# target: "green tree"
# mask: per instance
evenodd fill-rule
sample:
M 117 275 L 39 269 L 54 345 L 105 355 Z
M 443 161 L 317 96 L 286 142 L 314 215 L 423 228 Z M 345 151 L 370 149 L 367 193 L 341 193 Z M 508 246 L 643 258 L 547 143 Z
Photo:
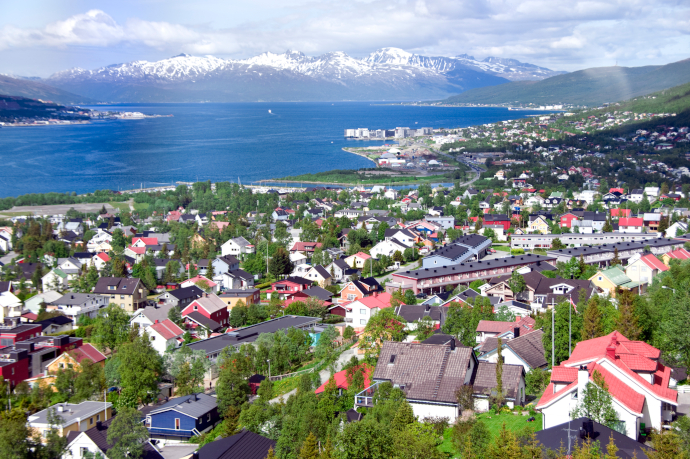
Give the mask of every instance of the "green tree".
M 497 341 L 497 352 L 496 375 L 496 392 L 495 401 L 500 408 L 503 404 L 504 398 L 503 381 L 502 382 L 503 371 L 502 342 L 503 340 L 499 337 Z
M 396 459 L 418 459 L 422 458 L 429 459 L 441 459 L 446 456 L 437 449 L 438 436 L 433 430 L 431 425 L 415 422 L 408 425 L 403 429 L 396 432 L 394 436 L 394 450 Z
M 121 308 L 115 304 L 111 303 L 105 308 L 100 310 L 98 318 L 95 323 L 92 334 L 92 340 L 94 344 L 102 350 L 109 349 L 114 353 L 117 352 L 120 345 L 127 340 L 130 328 L 130 316 Z
M 618 316 L 615 327 L 621 334 L 630 340 L 635 341 L 639 339 L 642 332 L 637 314 L 635 310 L 635 296 L 633 292 L 629 290 L 619 290 L 617 293 L 619 315 Z
M 395 314 L 394 307 L 383 309 L 369 319 L 363 332 L 360 337 L 360 348 L 364 348 L 366 357 L 374 359 L 378 357 L 384 341 L 402 341 L 406 335 L 404 320 L 399 316 Z
M 74 383 L 75 394 L 74 401 L 79 402 L 86 400 L 91 400 L 102 395 L 106 385 L 104 369 L 102 365 L 98 363 L 94 363 L 89 359 L 84 359 L 80 364 L 80 370 L 77 374 Z
M 593 339 L 604 335 L 602 324 L 602 318 L 598 303 L 595 299 L 589 301 L 586 308 L 583 313 L 583 327 L 581 332 L 581 336 L 583 340 Z
M 551 246 L 552 250 L 556 250 L 565 249 L 566 247 L 567 246 L 561 242 L 560 238 L 553 238 Z
M 618 421 L 618 416 L 613 406 L 613 399 L 611 395 L 608 391 L 608 386 L 600 372 L 595 370 L 592 376 L 593 382 L 588 382 L 583 392 L 582 398 L 571 414 L 571 419 L 576 419 L 582 417 L 588 417 L 594 421 L 607 426 L 613 429 Z
M 172 306 L 168 312 L 167 317 L 167 318 L 177 325 L 182 326 L 184 322 L 182 318 L 181 313 L 178 307 L 174 306 L 173 307 Z
M 210 363 L 206 357 L 205 351 L 192 351 L 185 343 L 176 351 L 165 355 L 167 372 L 173 379 L 177 388 L 177 394 L 181 396 L 203 391 L 203 386 L 204 376 L 210 367 Z
M 511 279 L 507 282 L 512 292 L 515 299 L 517 299 L 519 293 L 522 293 L 526 288 L 526 283 L 523 276 L 515 270 L 511 274 Z
M 248 361 L 240 352 L 232 352 L 229 348 L 225 348 L 221 353 L 218 360 L 219 372 L 219 379 L 217 385 L 217 395 L 219 412 L 223 413 L 227 412 L 228 407 L 233 406 L 238 408 L 242 406 L 247 400 L 250 390 L 247 380 L 251 373 Z
M 299 459 L 318 459 L 318 448 L 316 436 L 310 432 L 301 447 L 299 453 Z
M 118 410 L 118 414 L 112 421 L 108 429 L 107 438 L 107 442 L 111 447 L 108 451 L 108 459 L 139 459 L 143 457 L 144 445 L 148 439 L 149 435 L 148 431 L 141 421 L 141 414 L 135 408 L 123 407 Z
M 507 430 L 504 422 L 498 435 L 489 446 L 486 456 L 486 459 L 522 458 L 522 453 L 520 445 L 514 432 Z
M 243 300 L 239 300 L 231 310 L 229 320 L 230 324 L 233 328 L 237 328 L 246 325 L 248 320 L 248 308 Z
M 158 393 L 158 385 L 163 369 L 162 359 L 156 350 L 152 347 L 149 335 L 145 332 L 132 341 L 122 345 L 118 353 L 121 363 L 119 370 L 123 393 L 135 399 L 138 403 L 145 404 L 154 400 Z
M 269 260 L 269 272 L 275 277 L 285 274 L 291 273 L 294 268 L 293 264 L 290 260 L 288 252 L 284 248 L 278 247 L 274 253 L 273 257 Z

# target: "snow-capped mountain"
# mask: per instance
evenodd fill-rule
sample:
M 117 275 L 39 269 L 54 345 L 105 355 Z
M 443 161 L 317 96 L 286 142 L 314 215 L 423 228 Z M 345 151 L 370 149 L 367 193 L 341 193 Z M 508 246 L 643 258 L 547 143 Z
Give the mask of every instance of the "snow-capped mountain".
M 459 56 L 452 58 L 419 56 L 393 47 L 377 51 L 362 59 L 354 58 L 342 52 L 334 52 L 314 57 L 290 50 L 282 54 L 264 53 L 248 59 L 232 60 L 206 56 L 202 57 L 183 54 L 155 62 L 137 61 L 89 70 L 75 68 L 54 74 L 44 82 L 53 86 L 103 101 L 136 102 L 180 102 L 213 101 L 220 102 L 270 100 L 402 100 L 437 99 L 473 88 L 501 84 L 513 79 L 540 79 L 560 73 L 516 61 L 490 58 L 478 62 L 470 56 Z

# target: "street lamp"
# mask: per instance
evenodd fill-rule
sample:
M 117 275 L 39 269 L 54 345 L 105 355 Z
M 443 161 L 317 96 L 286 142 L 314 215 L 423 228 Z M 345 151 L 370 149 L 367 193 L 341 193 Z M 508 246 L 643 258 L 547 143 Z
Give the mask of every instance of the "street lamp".
M 269 365 L 269 382 L 270 380 L 271 375 L 270 364 L 270 359 L 267 359 L 267 361 Z

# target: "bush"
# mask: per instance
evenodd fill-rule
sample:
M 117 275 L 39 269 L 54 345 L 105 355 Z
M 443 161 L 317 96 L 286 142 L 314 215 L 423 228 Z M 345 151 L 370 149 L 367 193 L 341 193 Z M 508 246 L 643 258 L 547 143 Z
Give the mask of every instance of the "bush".
M 439 436 L 443 436 L 445 430 L 449 425 L 449 417 L 429 416 L 431 417 L 426 417 L 422 419 L 422 422 L 431 426 L 435 434 Z
M 522 248 L 518 249 L 511 249 L 511 255 L 521 255 L 525 253 L 524 249 L 520 249 Z

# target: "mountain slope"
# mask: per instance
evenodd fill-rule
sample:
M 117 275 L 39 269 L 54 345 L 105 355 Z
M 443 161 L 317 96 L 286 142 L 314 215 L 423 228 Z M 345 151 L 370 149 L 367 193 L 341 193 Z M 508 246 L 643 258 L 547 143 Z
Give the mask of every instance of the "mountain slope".
M 96 101 L 89 98 L 79 95 L 39 82 L 26 79 L 18 79 L 3 75 L 0 75 L 0 94 L 24 97 L 31 99 L 40 99 L 46 101 L 50 101 L 61 104 L 68 104 L 92 103 Z
M 99 100 L 123 102 L 197 102 L 202 101 L 225 102 L 252 101 L 385 100 L 410 100 L 433 99 L 480 87 L 505 84 L 510 79 L 541 78 L 558 72 L 511 60 L 476 61 L 468 55 L 451 58 L 433 58 L 415 55 L 395 48 L 384 48 L 363 59 L 353 58 L 339 51 L 313 57 L 292 50 L 282 54 L 265 53 L 245 60 L 226 60 L 210 56 L 198 57 L 183 54 L 156 62 L 138 61 L 108 66 L 93 70 L 73 69 L 54 74 L 44 82 L 60 89 L 85 95 Z
M 572 104 L 597 105 L 603 103 L 624 100 L 690 82 L 690 58 L 682 61 L 661 66 L 627 67 L 611 67 L 593 68 L 556 76 L 539 81 L 518 81 L 499 86 L 474 89 L 451 97 L 442 102 L 446 103 L 463 104 L 467 103 L 498 104 L 557 104 L 561 103 Z

